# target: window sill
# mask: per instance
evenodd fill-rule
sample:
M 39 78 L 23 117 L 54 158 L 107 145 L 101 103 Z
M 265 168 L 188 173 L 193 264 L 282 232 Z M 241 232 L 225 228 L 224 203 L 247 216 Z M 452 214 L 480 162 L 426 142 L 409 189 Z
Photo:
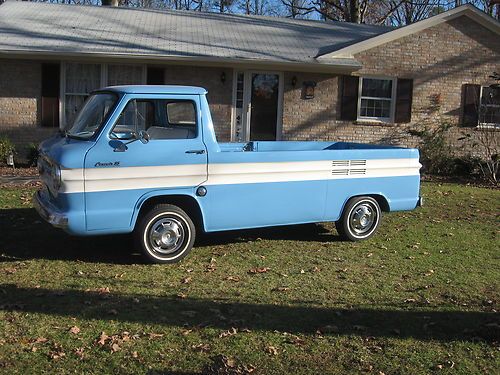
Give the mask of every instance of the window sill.
M 353 124 L 358 125 L 372 126 L 389 127 L 393 127 L 397 124 L 390 122 L 386 122 L 374 120 L 365 120 L 359 119 L 353 122 L 355 123 Z

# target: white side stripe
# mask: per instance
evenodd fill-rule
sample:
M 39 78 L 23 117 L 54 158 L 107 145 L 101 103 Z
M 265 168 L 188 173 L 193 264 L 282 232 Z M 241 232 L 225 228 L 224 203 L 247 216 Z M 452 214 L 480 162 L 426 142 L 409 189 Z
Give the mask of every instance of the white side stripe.
M 417 159 L 378 159 L 366 161 L 366 165 L 344 165 L 332 163 L 333 160 L 292 162 L 252 163 L 221 163 L 208 165 L 208 180 L 206 179 L 207 171 L 207 166 L 203 164 L 147 167 L 112 167 L 66 170 L 62 171 L 63 184 L 61 191 L 66 193 L 123 190 L 150 188 L 166 188 L 205 185 L 217 185 L 320 180 L 366 178 L 418 175 L 421 165 Z

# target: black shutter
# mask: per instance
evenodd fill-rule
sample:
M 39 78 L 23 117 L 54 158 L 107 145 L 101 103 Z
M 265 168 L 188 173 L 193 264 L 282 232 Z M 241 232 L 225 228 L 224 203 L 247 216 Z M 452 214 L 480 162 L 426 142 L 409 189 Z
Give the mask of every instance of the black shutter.
M 397 79 L 397 85 L 395 113 L 395 123 L 407 123 L 411 122 L 412 101 L 413 93 L 413 79 Z
M 341 84 L 340 86 L 341 100 L 340 119 L 348 121 L 355 121 L 357 118 L 358 94 L 359 88 L 359 77 L 353 76 L 342 76 L 340 80 Z
M 464 84 L 462 87 L 462 106 L 463 110 L 462 119 L 462 124 L 465 126 L 476 126 L 478 123 L 478 111 L 480 103 L 480 94 L 481 86 L 476 84 Z

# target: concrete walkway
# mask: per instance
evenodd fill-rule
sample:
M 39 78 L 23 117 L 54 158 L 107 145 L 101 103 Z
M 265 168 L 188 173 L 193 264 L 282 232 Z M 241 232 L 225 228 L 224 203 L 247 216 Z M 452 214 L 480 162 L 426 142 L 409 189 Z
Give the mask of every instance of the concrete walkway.
M 40 181 L 39 177 L 37 176 L 14 176 L 0 175 L 0 185 L 23 185 L 32 184 Z

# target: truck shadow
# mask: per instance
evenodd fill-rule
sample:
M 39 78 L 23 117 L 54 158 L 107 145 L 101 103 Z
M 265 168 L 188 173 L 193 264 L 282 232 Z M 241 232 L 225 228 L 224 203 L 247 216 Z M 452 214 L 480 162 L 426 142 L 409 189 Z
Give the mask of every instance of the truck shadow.
M 7 312 L 35 313 L 88 320 L 99 320 L 129 323 L 152 324 L 196 330 L 208 327 L 224 330 L 235 328 L 244 333 L 246 329 L 251 331 L 286 332 L 294 334 L 329 335 L 350 335 L 374 338 L 394 337 L 399 338 L 412 338 L 420 340 L 435 340 L 443 342 L 456 341 L 484 341 L 494 343 L 500 337 L 499 320 L 495 313 L 482 311 L 460 311 L 447 308 L 431 309 L 427 306 L 415 306 L 410 309 L 406 306 L 376 305 L 342 308 L 297 304 L 288 305 L 260 304 L 226 299 L 180 298 L 156 295 L 108 293 L 104 295 L 98 292 L 73 289 L 64 290 L 22 287 L 10 284 L 1 285 L 2 299 L 0 310 Z M 109 314 L 110 308 L 117 312 L 113 315 Z
M 89 262 L 124 264 L 143 263 L 139 252 L 134 250 L 134 243 L 132 234 L 84 237 L 70 236 L 61 230 L 54 228 L 42 220 L 33 208 L 23 208 L 19 209 L 0 209 L 0 261 L 31 259 L 74 260 Z M 209 234 L 201 234 L 195 245 L 197 247 L 222 245 L 241 242 L 247 242 L 261 239 L 274 241 L 287 240 L 326 242 L 338 241 L 339 237 L 332 234 L 323 224 L 304 224 L 298 225 L 222 232 Z

